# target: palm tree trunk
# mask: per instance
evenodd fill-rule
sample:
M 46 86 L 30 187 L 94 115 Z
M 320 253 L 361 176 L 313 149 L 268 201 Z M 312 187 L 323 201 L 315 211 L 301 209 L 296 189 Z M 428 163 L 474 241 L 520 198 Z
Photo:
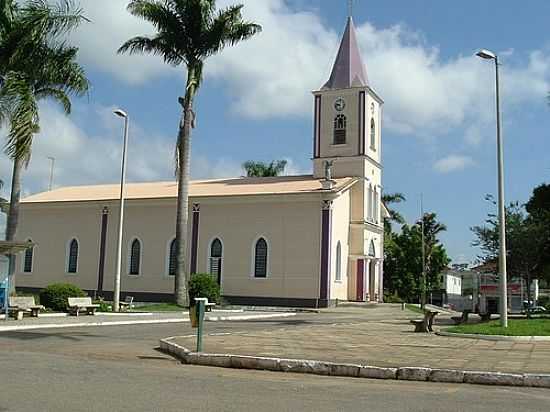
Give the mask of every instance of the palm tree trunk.
M 19 207 L 21 187 L 21 173 L 23 168 L 24 160 L 22 159 L 15 159 L 13 165 L 10 205 L 7 220 L 5 237 L 7 241 L 14 241 L 15 239 L 17 229 L 19 214 Z M 10 270 L 12 270 L 14 266 L 16 256 L 12 254 L 13 255 L 9 255 L 10 265 Z M 15 292 L 15 276 L 13 276 L 10 285 L 10 294 Z
M 187 259 L 188 231 L 188 209 L 190 166 L 191 138 L 191 129 L 193 113 L 192 109 L 195 90 L 193 83 L 194 71 L 189 67 L 186 94 L 183 103 L 183 112 L 180 121 L 178 137 L 177 175 L 178 183 L 178 190 L 176 228 L 177 260 L 175 282 L 175 298 L 177 306 L 189 306 L 188 292 L 187 289 L 189 263 Z

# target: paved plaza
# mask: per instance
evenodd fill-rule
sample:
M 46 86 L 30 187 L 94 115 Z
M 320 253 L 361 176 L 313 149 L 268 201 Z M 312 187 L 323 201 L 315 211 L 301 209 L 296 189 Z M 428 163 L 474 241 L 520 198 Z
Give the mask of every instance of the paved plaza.
M 550 342 L 536 342 L 532 343 L 493 341 L 440 336 L 433 334 L 413 333 L 414 326 L 408 322 L 419 315 L 392 305 L 381 305 L 377 307 L 345 307 L 328 310 L 317 316 L 321 318 L 328 316 L 334 321 L 328 324 L 315 322 L 316 315 L 279 322 L 279 327 L 261 330 L 240 331 L 228 334 L 209 336 L 204 340 L 204 351 L 211 353 L 228 353 L 240 355 L 309 359 L 337 362 L 356 363 L 374 366 L 393 367 L 413 366 L 488 371 L 534 373 L 550 373 Z M 190 349 L 194 348 L 195 340 L 191 337 L 177 339 L 177 343 Z M 435 323 L 439 327 L 451 325 L 449 316 L 441 315 Z

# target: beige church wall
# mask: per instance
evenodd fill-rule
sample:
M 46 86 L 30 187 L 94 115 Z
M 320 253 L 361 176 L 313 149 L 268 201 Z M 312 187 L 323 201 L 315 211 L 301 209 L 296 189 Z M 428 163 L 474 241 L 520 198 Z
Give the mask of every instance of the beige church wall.
M 346 191 L 333 201 L 332 218 L 331 266 L 331 276 L 330 299 L 348 300 L 348 264 L 350 233 L 350 191 Z M 336 280 L 336 266 L 337 246 L 339 241 L 341 245 L 341 281 Z
M 318 299 L 319 293 L 321 197 L 310 195 L 307 201 L 286 201 L 281 197 L 279 202 L 256 203 L 252 200 L 244 203 L 217 203 L 206 201 L 201 203 L 200 230 L 198 253 L 198 272 L 205 272 L 209 270 L 208 259 L 211 242 L 217 237 L 222 241 L 223 247 L 222 280 L 222 294 L 227 296 L 280 297 Z M 268 271 L 267 278 L 253 278 L 254 247 L 256 242 L 261 236 L 268 242 Z
M 107 201 L 48 205 L 22 205 L 18 238 L 27 239 L 32 233 L 32 240 L 36 243 L 32 274 L 22 273 L 21 257 L 18 262 L 17 286 L 39 288 L 55 282 L 65 282 L 75 284 L 84 289 L 93 290 L 97 289 L 101 223 L 101 214 L 104 206 L 109 207 L 103 291 L 112 291 L 115 271 L 118 222 L 118 207 L 116 202 Z M 173 289 L 173 279 L 167 275 L 167 261 L 168 245 L 173 237 L 175 217 L 175 202 L 168 200 L 162 201 L 126 201 L 122 251 L 121 290 L 131 292 L 171 293 Z M 140 275 L 128 275 L 130 243 L 136 238 L 140 239 L 142 250 Z M 66 274 L 67 244 L 74 236 L 79 242 L 78 270 L 76 274 Z
M 382 121 L 383 117 L 383 107 L 377 99 L 370 94 L 367 94 L 366 103 L 366 129 L 366 154 L 378 163 L 381 163 L 382 156 L 381 133 L 383 125 Z M 376 128 L 375 132 L 375 150 L 371 146 L 371 134 L 370 128 L 372 119 L 374 119 Z M 374 106 L 374 113 L 372 109 Z
M 357 155 L 358 145 L 359 144 L 358 137 L 359 132 L 358 127 L 358 109 L 359 91 L 364 90 L 359 88 L 351 89 L 329 91 L 324 91 L 322 95 L 321 106 L 320 133 L 321 137 L 320 146 L 320 157 L 347 156 L 353 156 Z M 339 114 L 344 114 L 346 117 L 346 144 L 342 145 L 333 145 L 333 131 L 334 119 Z M 343 111 L 339 112 L 334 108 L 334 102 L 341 97 L 346 101 L 346 106 Z
M 319 294 L 321 197 L 317 195 L 302 196 L 278 196 L 275 203 L 273 197 L 249 199 L 192 199 L 191 203 L 197 202 L 201 204 L 197 264 L 197 272 L 208 272 L 208 248 L 214 237 L 219 236 L 223 243 L 224 254 L 222 285 L 224 294 L 236 296 L 287 297 L 317 299 Z M 101 222 L 101 213 L 105 205 L 110 209 L 106 245 L 104 291 L 112 291 L 115 269 L 118 211 L 117 202 L 84 202 L 86 203 L 22 205 L 18 237 L 24 239 L 31 237 L 36 244 L 31 274 L 22 273 L 21 257 L 17 263 L 17 287 L 41 288 L 55 282 L 69 282 L 87 290 L 97 289 Z M 169 245 L 174 236 L 175 200 L 133 200 L 126 203 L 122 253 L 121 291 L 127 292 L 172 293 L 174 285 L 173 277 L 168 276 L 168 263 Z M 268 279 L 253 279 L 253 243 L 263 235 L 269 244 Z M 136 238 L 140 240 L 142 249 L 140 275 L 128 275 L 130 243 Z M 78 274 L 66 274 L 67 244 L 74 236 L 79 242 Z M 189 250 L 191 246 L 192 212 L 190 206 L 189 227 Z

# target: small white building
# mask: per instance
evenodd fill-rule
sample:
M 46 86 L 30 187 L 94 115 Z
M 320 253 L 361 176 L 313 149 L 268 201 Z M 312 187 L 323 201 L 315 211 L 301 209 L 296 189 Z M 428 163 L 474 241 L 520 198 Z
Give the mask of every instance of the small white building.
M 291 305 L 325 307 L 338 300 L 381 301 L 383 297 L 383 219 L 386 212 L 381 201 L 382 191 L 382 100 L 371 87 L 360 54 L 352 18 L 348 22 L 330 78 L 325 85 L 313 93 L 313 175 L 268 178 L 241 178 L 195 181 L 190 184 L 189 245 L 187 264 L 191 273 L 209 273 L 216 278 L 227 301 L 242 304 Z M 117 236 L 118 184 L 81 187 L 67 187 L 31 196 L 22 201 L 18 239 L 33 240 L 36 246 L 18 259 L 16 285 L 19 289 L 36 290 L 55 282 L 68 282 L 78 285 L 90 293 L 110 298 L 112 294 Z M 174 291 L 175 247 L 174 236 L 177 188 L 174 182 L 133 183 L 127 186 L 124 233 L 122 295 L 131 295 L 142 301 L 171 300 Z

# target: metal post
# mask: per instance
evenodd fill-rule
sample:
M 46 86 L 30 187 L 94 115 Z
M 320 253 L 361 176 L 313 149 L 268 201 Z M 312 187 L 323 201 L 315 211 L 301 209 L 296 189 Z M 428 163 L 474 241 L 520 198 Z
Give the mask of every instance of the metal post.
M 50 167 L 50 172 L 48 189 L 50 192 L 53 188 L 54 172 L 55 162 L 55 158 L 50 156 L 48 156 L 48 158 L 50 161 L 51 162 Z
M 202 352 L 203 348 L 203 329 L 205 310 L 205 300 L 201 299 L 197 301 L 197 316 L 198 320 L 197 339 L 197 352 Z
M 496 99 L 497 121 L 497 146 L 498 168 L 498 179 L 499 235 L 499 267 L 501 300 L 500 309 L 500 314 L 501 326 L 505 328 L 508 326 L 508 318 L 507 309 L 508 305 L 507 296 L 506 240 L 506 236 L 504 188 L 504 169 L 503 150 L 500 99 L 499 68 L 498 56 L 495 56 L 496 78 Z
M 4 297 L 5 321 L 9 321 L 9 300 L 11 285 L 10 281 L 15 269 L 15 265 L 16 255 L 13 253 L 8 255 L 9 262 L 8 265 L 8 272 L 6 280 L 6 288 L 4 292 Z
M 126 169 L 126 163 L 128 139 L 129 119 L 128 115 L 124 114 L 125 123 L 124 130 L 124 137 L 122 158 L 121 175 L 119 209 L 118 234 L 116 262 L 116 269 L 114 283 L 113 310 L 115 312 L 119 312 L 120 308 L 120 293 L 121 271 L 122 248 L 124 213 L 124 196 Z
M 425 259 L 425 253 L 426 255 L 425 246 L 424 221 L 423 197 L 423 195 L 421 192 L 421 232 L 422 254 L 422 287 L 421 304 L 421 308 L 424 309 L 426 302 L 426 280 Z

